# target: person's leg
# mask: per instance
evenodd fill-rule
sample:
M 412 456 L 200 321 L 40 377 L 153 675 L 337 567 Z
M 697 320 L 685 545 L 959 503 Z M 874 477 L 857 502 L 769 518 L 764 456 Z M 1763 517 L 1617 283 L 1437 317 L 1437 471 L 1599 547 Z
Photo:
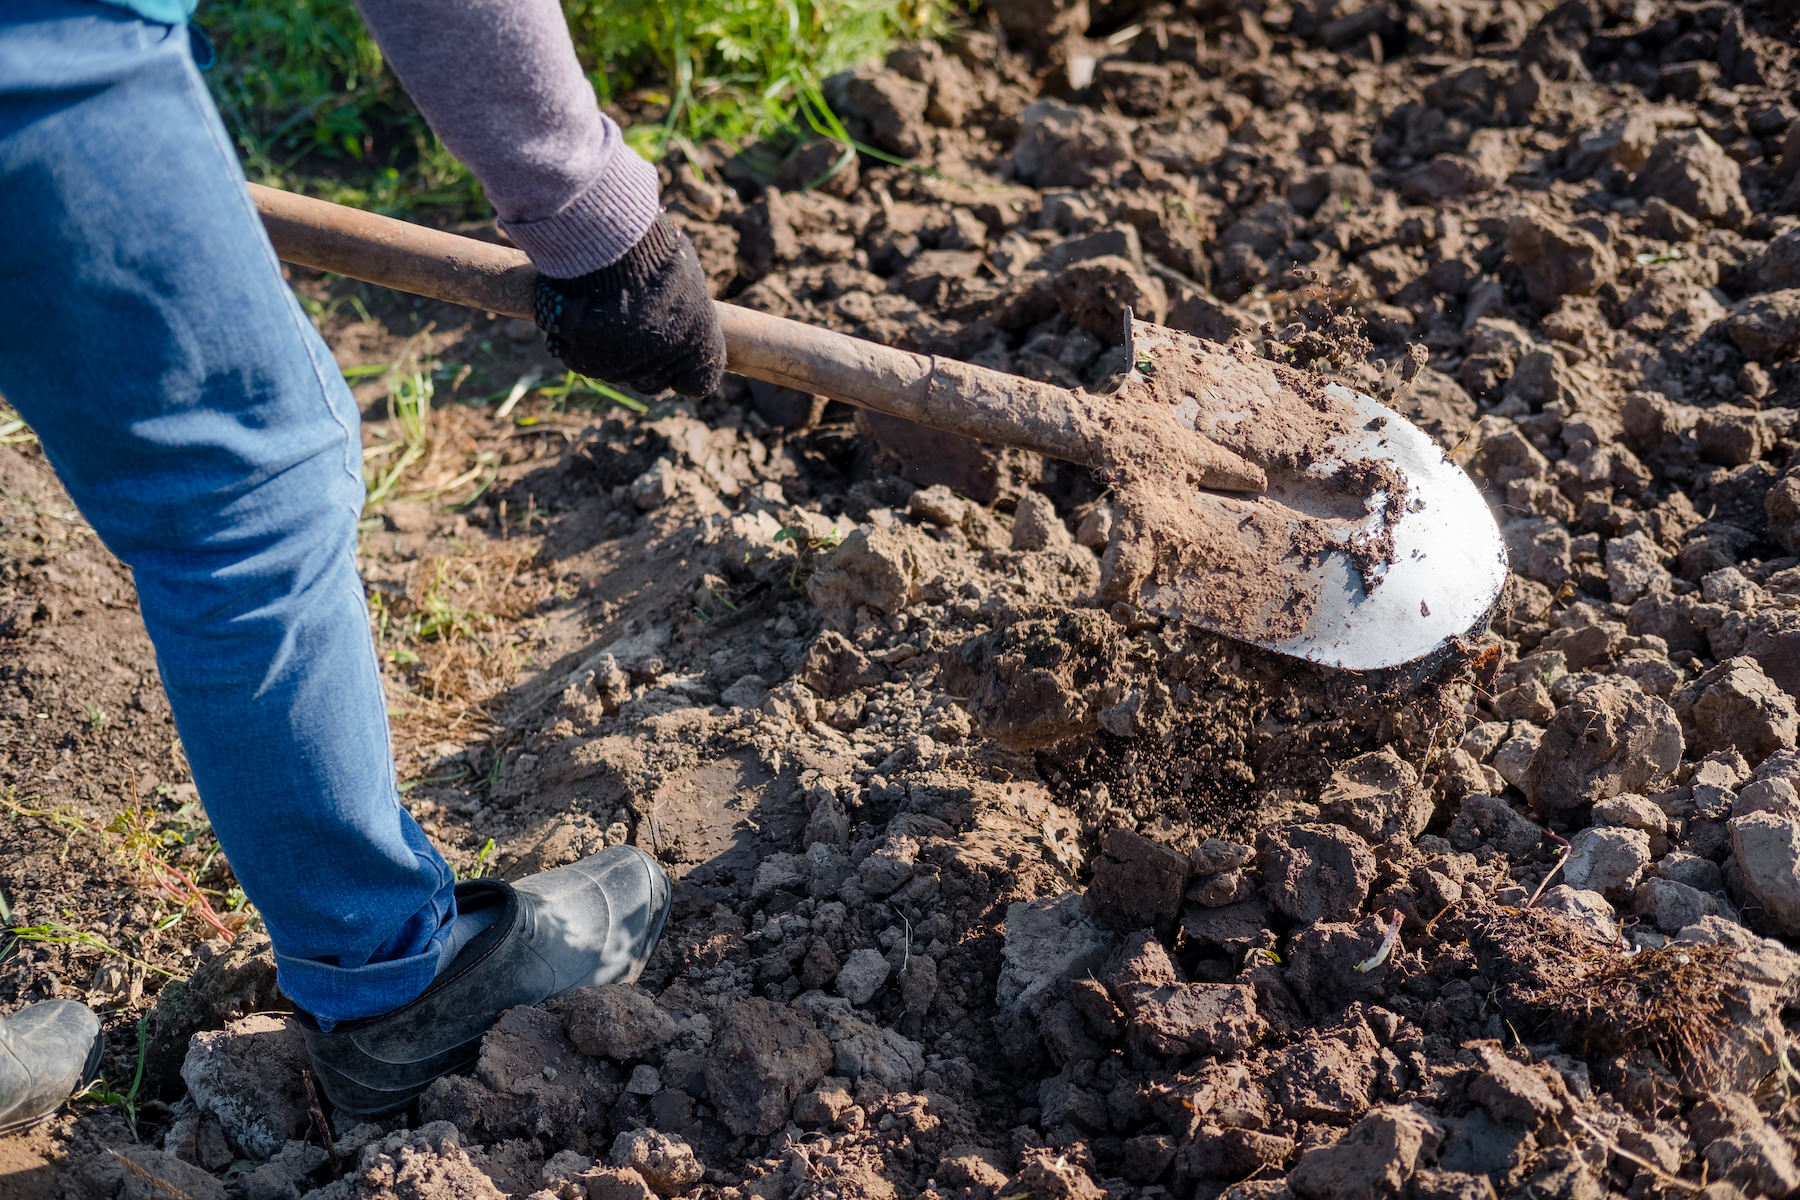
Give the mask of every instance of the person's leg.
M 76 503 L 110 549 L 133 569 L 144 616 L 197 787 L 228 858 L 275 940 L 282 986 L 295 1003 L 328 1022 L 387 1012 L 417 997 L 434 978 L 453 909 L 453 875 L 400 804 L 392 772 L 385 707 L 353 552 L 363 493 L 357 411 L 329 354 L 287 288 L 245 191 L 240 167 L 190 57 L 187 29 L 155 25 L 93 0 L 8 0 L 0 9 L 0 292 L 0 392 L 32 426 Z

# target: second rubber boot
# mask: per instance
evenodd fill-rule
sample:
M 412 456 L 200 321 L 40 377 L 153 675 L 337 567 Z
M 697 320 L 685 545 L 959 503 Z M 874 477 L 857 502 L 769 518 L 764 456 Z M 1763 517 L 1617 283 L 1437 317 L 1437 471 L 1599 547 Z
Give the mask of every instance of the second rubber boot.
M 534 1004 L 578 986 L 635 981 L 658 940 L 670 906 L 670 887 L 666 873 L 651 857 L 635 848 L 620 846 L 513 884 L 486 878 L 456 885 L 458 910 L 472 913 L 493 909 L 493 920 L 464 946 L 416 1000 L 387 1014 L 336 1023 L 327 1031 L 305 1012 L 298 1014 L 314 1070 L 328 1098 L 340 1112 L 362 1117 L 380 1114 L 406 1105 L 438 1077 L 472 1068 L 484 1034 L 506 1008 Z
M 102 1048 L 98 1016 L 80 1002 L 58 999 L 33 1004 L 0 1018 L 0 1136 L 20 1130 L 49 1117 L 68 1098 L 95 1077 Z

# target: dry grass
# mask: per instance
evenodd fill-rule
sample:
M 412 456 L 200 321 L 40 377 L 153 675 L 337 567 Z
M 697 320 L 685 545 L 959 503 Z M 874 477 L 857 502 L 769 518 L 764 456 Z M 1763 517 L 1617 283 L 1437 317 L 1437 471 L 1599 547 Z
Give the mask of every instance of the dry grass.
M 1494 998 L 1517 1028 L 1551 1035 L 1565 1048 L 1588 1059 L 1648 1055 L 1673 1072 L 1705 1074 L 1713 1062 L 1718 1035 L 1729 1023 L 1725 994 L 1739 979 L 1733 950 L 1727 945 L 1684 943 L 1626 953 L 1621 946 L 1590 939 L 1559 915 L 1540 910 L 1485 907 L 1464 909 L 1441 930 L 1446 937 L 1465 936 L 1484 974 L 1496 982 Z
M 374 593 L 377 642 L 388 662 L 399 668 L 410 692 L 406 701 L 392 709 L 396 745 L 404 751 L 448 740 L 464 742 L 493 735 L 499 728 L 495 704 L 516 681 L 537 638 L 537 615 L 552 595 L 552 583 L 535 569 L 540 542 L 535 538 L 490 539 L 450 554 L 421 560 L 413 569 L 411 586 L 397 598 Z

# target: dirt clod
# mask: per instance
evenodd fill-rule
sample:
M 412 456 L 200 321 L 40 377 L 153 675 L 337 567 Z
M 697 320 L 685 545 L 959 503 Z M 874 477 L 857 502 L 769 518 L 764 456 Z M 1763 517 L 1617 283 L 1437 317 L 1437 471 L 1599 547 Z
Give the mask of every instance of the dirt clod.
M 1375 861 L 1365 841 L 1354 833 L 1334 826 L 1305 824 L 1278 827 L 1264 832 L 1258 844 L 1258 864 L 1264 878 L 1264 892 L 1271 906 L 1298 923 L 1351 920 L 1359 913 L 1375 875 Z

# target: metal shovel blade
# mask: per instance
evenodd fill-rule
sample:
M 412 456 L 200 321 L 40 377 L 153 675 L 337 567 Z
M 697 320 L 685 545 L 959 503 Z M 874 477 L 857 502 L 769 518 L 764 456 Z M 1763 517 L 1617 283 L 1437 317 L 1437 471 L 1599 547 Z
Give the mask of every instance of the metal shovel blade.
M 1189 519 L 1175 522 L 1153 497 L 1136 497 L 1137 520 L 1158 523 L 1155 558 L 1135 570 L 1137 603 L 1153 613 L 1329 667 L 1364 671 L 1394 667 L 1424 659 L 1485 624 L 1497 604 L 1509 570 L 1505 546 L 1489 507 L 1474 483 L 1426 433 L 1369 396 L 1157 326 L 1132 322 L 1134 370 L 1114 391 L 1131 404 L 1174 406 L 1181 423 L 1264 468 L 1269 484 L 1261 494 L 1198 490 L 1184 499 Z M 1120 495 L 1130 538 L 1134 503 L 1127 487 Z M 1115 572 L 1131 554 L 1114 549 L 1107 556 Z M 1165 535 L 1175 523 L 1182 528 L 1176 541 Z

